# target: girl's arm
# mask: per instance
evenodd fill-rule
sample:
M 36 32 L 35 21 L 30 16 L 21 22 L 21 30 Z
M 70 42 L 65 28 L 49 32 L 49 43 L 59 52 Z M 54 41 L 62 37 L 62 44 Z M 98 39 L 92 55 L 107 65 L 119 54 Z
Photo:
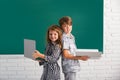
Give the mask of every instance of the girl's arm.
M 38 51 L 36 49 L 35 52 L 34 51 L 33 56 L 35 59 L 39 57 L 45 59 L 45 61 L 50 63 L 57 62 L 57 60 L 58 60 L 61 53 L 61 50 L 57 45 L 54 50 L 53 50 L 51 55 L 49 56 L 42 54 Z
M 35 50 L 32 56 L 34 57 L 32 58 L 34 58 L 38 61 L 40 66 L 44 64 L 45 62 L 44 58 L 44 54 L 41 54 L 39 51 Z M 42 58 L 42 60 L 36 59 L 38 58 Z
M 33 56 L 35 59 L 39 57 L 44 59 L 45 57 L 45 55 L 41 53 L 37 50 L 35 50 L 35 53 L 34 51 Z
M 59 58 L 61 53 L 61 49 L 57 46 L 55 46 L 55 48 L 52 52 L 50 56 L 45 56 L 45 61 L 49 62 L 47 63 L 52 63 L 57 62 L 57 61 Z

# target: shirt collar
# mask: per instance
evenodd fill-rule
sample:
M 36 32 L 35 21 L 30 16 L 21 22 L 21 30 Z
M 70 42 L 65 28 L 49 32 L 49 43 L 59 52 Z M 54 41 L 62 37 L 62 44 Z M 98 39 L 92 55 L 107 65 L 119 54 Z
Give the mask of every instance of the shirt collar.
M 65 37 L 73 38 L 73 36 L 70 32 L 70 34 L 67 34 L 64 32 L 63 31 L 63 35 L 67 36 Z

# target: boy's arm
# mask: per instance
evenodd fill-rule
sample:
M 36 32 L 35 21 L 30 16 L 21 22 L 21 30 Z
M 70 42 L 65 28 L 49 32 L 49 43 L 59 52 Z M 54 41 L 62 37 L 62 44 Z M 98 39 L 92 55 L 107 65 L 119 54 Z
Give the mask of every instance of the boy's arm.
M 81 60 L 85 61 L 90 57 L 86 56 L 74 56 L 71 54 L 70 54 L 69 50 L 65 49 L 63 51 L 63 56 L 68 59 L 77 60 Z

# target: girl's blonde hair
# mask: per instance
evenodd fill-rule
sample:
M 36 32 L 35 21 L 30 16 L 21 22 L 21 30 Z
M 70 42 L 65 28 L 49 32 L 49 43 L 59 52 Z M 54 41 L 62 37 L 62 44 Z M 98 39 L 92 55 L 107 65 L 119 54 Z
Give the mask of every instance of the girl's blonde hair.
M 49 39 L 49 33 L 52 29 L 52 31 L 56 31 L 58 34 L 58 38 L 55 43 L 57 43 L 62 50 L 62 31 L 58 25 L 53 25 L 49 27 L 47 33 L 47 41 L 48 43 L 52 41 Z

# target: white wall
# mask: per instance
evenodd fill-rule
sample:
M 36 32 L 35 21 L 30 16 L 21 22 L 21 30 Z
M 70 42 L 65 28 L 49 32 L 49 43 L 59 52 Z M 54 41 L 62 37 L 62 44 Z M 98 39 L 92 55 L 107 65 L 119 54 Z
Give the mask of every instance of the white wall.
M 77 78 L 79 79 L 77 80 L 120 80 L 120 5 L 120 0 L 104 0 L 104 53 L 101 59 L 97 60 L 88 60 L 87 62 L 81 61 L 81 70 L 78 74 Z M 0 80 L 39 80 L 40 77 L 42 73 L 42 67 L 39 67 L 38 62 L 37 62 L 24 58 L 23 55 L 0 55 Z M 62 80 L 65 80 L 63 79 L 63 75 L 61 72 L 61 76 Z

